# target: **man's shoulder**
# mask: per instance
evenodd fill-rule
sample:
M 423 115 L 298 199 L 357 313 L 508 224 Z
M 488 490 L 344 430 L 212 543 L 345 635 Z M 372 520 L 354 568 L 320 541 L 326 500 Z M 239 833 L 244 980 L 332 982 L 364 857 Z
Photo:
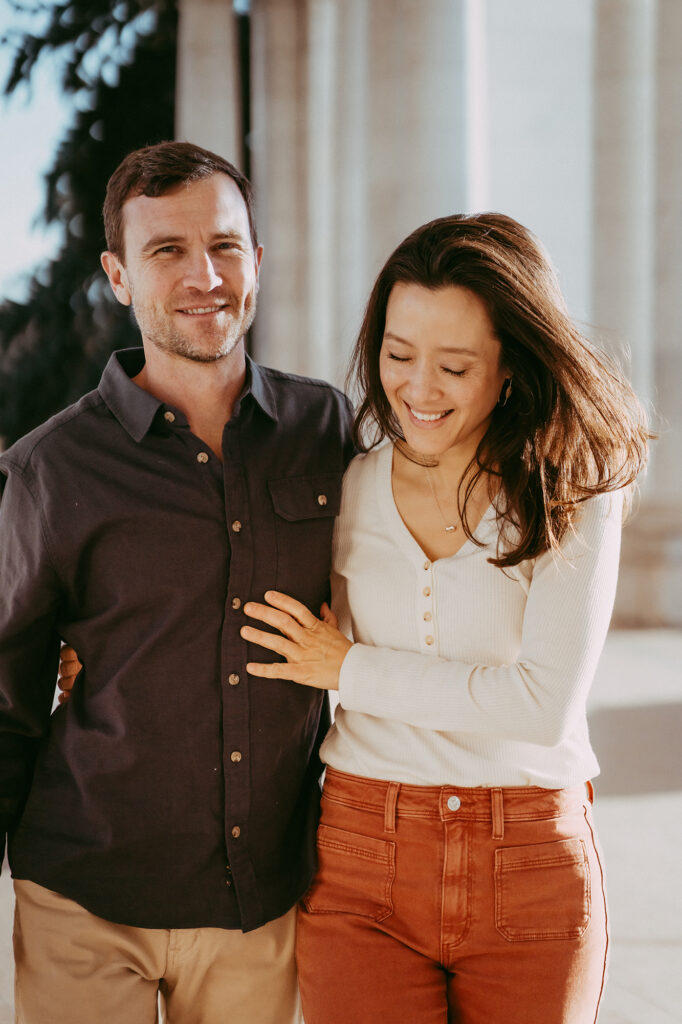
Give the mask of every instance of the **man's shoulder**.
M 350 438 L 353 418 L 353 409 L 347 396 L 338 388 L 325 381 L 269 368 L 257 366 L 258 382 L 254 381 L 254 394 L 264 408 L 268 409 L 284 433 L 302 434 L 342 445 L 346 450 L 346 462 L 352 453 Z
M 0 453 L 0 471 L 6 472 L 12 469 L 23 471 L 37 455 L 52 458 L 66 435 L 74 435 L 88 429 L 86 420 L 98 407 L 104 405 L 100 393 L 95 389 L 82 397 L 77 401 L 54 415 L 19 439 L 4 452 Z
M 316 397 L 319 401 L 326 402 L 332 400 L 341 401 L 344 405 L 348 404 L 348 399 L 342 390 L 324 380 L 291 373 L 258 364 L 257 367 L 259 372 L 278 394 L 305 394 L 313 401 Z

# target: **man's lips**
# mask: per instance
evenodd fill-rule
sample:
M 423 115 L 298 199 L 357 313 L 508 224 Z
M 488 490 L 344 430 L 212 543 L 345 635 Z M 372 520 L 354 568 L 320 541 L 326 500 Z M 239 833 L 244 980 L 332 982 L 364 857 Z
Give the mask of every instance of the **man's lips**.
M 190 316 L 203 316 L 215 314 L 225 310 L 229 307 L 227 302 L 222 302 L 224 303 L 210 305 L 186 307 L 181 307 L 177 309 L 179 313 Z

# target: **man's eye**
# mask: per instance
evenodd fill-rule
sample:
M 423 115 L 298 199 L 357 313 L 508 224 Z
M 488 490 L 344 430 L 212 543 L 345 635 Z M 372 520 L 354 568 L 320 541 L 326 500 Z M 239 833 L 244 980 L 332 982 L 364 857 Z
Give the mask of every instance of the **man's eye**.
M 172 245 L 167 245 L 169 246 L 164 246 L 156 250 L 154 254 L 160 254 L 173 253 L 177 251 L 177 247 Z

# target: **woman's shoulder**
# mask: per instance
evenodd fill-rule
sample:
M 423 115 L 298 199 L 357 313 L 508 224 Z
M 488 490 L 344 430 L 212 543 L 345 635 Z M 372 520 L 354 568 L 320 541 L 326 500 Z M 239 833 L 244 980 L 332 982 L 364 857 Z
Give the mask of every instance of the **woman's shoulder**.
M 349 464 L 344 477 L 344 489 L 363 487 L 374 481 L 376 477 L 377 470 L 383 467 L 392 455 L 392 445 L 386 441 L 366 452 L 356 455 Z
M 625 495 L 623 489 L 599 493 L 589 498 L 583 502 L 575 517 L 575 532 L 582 533 L 601 527 L 606 523 L 610 523 L 620 528 L 622 524 Z

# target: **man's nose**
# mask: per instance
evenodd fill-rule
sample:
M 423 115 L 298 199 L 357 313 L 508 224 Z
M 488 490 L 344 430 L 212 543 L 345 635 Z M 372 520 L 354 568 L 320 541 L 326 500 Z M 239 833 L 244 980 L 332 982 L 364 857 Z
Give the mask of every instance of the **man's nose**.
M 198 289 L 206 292 L 211 291 L 222 284 L 222 278 L 217 272 L 210 254 L 205 252 L 188 259 L 183 282 L 185 287 Z

